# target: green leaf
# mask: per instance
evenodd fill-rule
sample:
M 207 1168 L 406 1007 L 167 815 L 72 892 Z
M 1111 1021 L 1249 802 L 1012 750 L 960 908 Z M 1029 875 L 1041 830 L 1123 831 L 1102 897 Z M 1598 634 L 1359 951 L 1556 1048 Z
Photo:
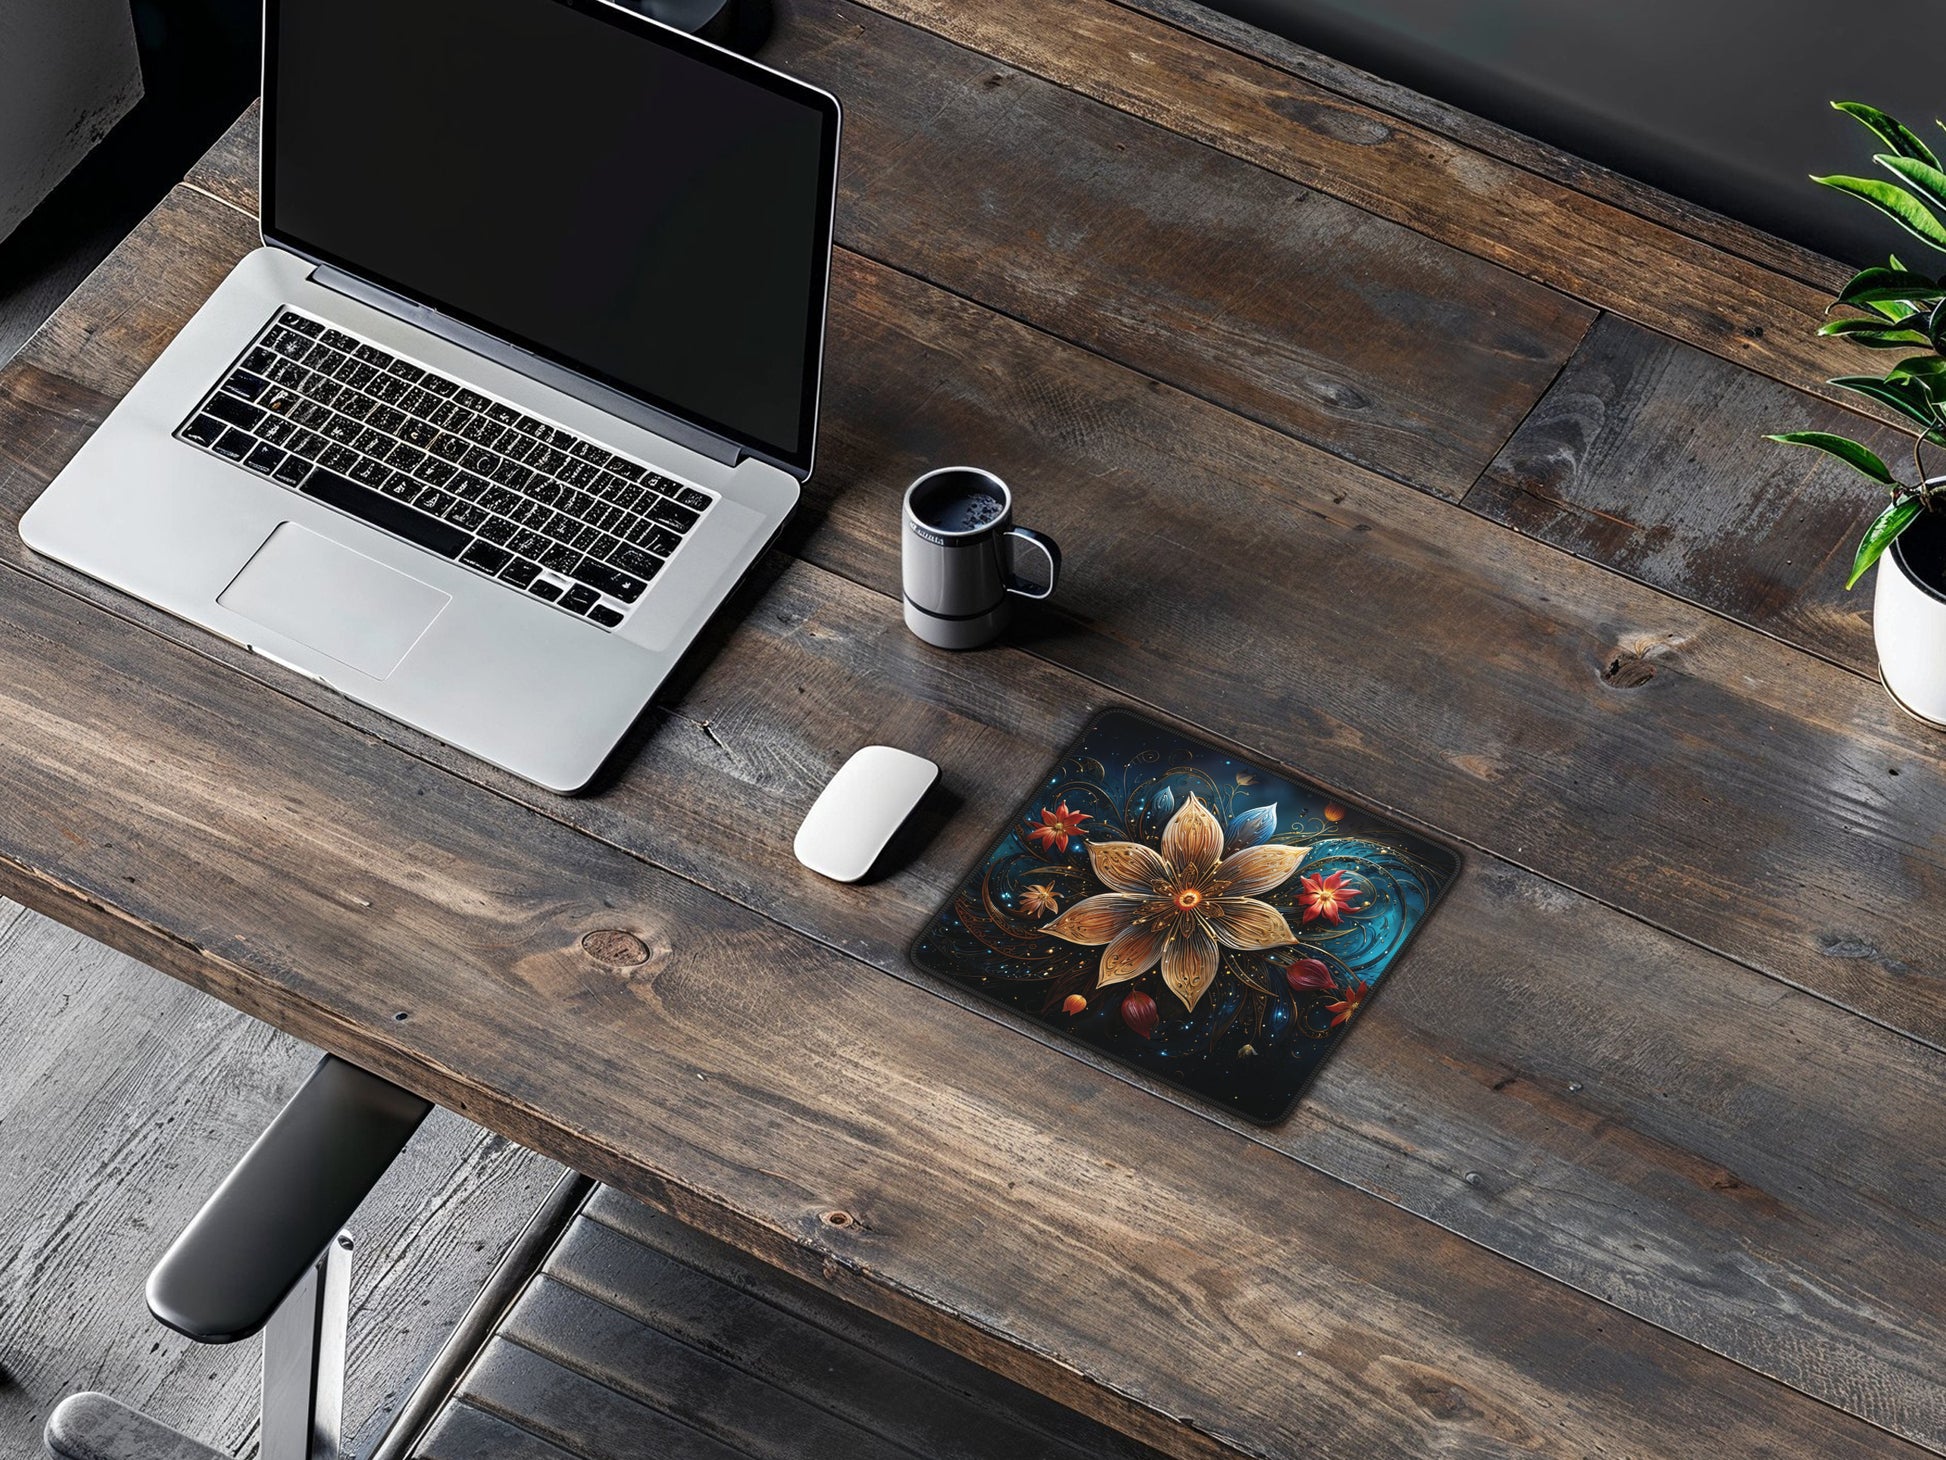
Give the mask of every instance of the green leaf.
M 1946 296 L 1946 284 L 1919 274 L 1883 268 L 1873 267 L 1862 270 L 1849 281 L 1834 303 L 1845 306 L 1893 302 L 1939 299 Z
M 1946 301 L 1942 301 L 1929 312 L 1923 324 L 1927 336 L 1935 351 L 1946 349 L 1946 345 L 1942 345 L 1942 336 L 1946 329 Z
M 1914 521 L 1923 509 L 1923 504 L 1917 497 L 1891 503 L 1868 527 L 1856 551 L 1851 572 L 1845 586 L 1849 591 L 1879 559 L 1896 538 Z
M 1946 229 L 1927 208 L 1902 187 L 1877 180 L 1834 175 L 1812 178 L 1815 182 L 1862 199 L 1890 217 L 1912 234 L 1936 249 L 1946 251 Z
M 1850 342 L 1872 348 L 1896 348 L 1908 345 L 1925 345 L 1930 343 L 1929 337 L 1918 329 L 1898 326 L 1882 318 L 1870 317 L 1857 317 L 1830 321 L 1821 325 L 1818 332 L 1820 336 L 1847 338 Z
M 1930 383 L 1937 382 L 1946 371 L 1946 359 L 1936 355 L 1919 355 L 1909 357 L 1898 362 L 1886 375 L 1886 380 Z
M 1839 459 L 1862 474 L 1886 486 L 1897 485 L 1891 471 L 1877 455 L 1857 442 L 1830 433 L 1815 431 L 1804 431 L 1768 435 L 1765 439 L 1782 444 L 1812 447 Z
M 1847 376 L 1830 379 L 1827 384 L 1855 393 L 1896 410 L 1932 432 L 1940 425 L 1931 408 L 1930 397 L 1917 383 L 1909 380 L 1887 380 L 1872 376 Z
M 1855 118 L 1897 154 L 1938 166 L 1938 159 L 1916 133 L 1882 111 L 1863 103 L 1842 101 L 1832 101 L 1833 108 Z
M 1924 204 L 1934 208 L 1946 208 L 1946 173 L 1936 166 L 1913 158 L 1878 153 L 1875 160 L 1906 182 Z

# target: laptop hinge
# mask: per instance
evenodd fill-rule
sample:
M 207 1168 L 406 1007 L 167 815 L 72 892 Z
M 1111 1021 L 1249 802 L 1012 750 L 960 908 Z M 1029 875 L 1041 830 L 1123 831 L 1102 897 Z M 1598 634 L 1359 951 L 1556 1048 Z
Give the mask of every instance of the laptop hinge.
M 592 379 L 404 297 L 328 265 L 319 264 L 310 276 L 314 282 L 429 332 L 575 398 L 727 466 L 736 466 L 747 453 L 738 445 Z

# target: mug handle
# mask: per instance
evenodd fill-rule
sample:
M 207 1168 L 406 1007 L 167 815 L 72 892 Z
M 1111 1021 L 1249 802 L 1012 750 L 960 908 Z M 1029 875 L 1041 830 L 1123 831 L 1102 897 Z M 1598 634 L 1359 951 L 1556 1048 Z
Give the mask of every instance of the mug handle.
M 1055 541 L 1040 533 L 1022 527 L 1010 526 L 1005 534 L 1008 539 L 1024 542 L 1039 550 L 1044 555 L 1047 566 L 1047 583 L 1043 590 L 1010 573 L 1006 586 L 1009 593 L 1035 600 L 1044 600 L 1051 596 L 1058 581 L 1061 565 L 1061 553 Z

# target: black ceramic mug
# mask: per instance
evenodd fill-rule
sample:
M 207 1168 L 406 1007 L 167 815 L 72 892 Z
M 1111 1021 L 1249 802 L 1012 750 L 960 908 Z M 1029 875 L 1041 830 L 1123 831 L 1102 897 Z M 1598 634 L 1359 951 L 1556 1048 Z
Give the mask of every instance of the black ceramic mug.
M 906 491 L 902 519 L 902 555 L 905 623 L 924 642 L 946 649 L 971 649 L 993 641 L 1008 627 L 1014 598 L 1045 599 L 1054 591 L 1062 562 L 1057 544 L 1043 534 L 1012 525 L 1010 488 L 995 474 L 973 467 L 944 467 L 919 476 Z M 1020 577 L 1015 571 L 1017 552 L 1023 550 L 1044 569 L 1044 580 Z

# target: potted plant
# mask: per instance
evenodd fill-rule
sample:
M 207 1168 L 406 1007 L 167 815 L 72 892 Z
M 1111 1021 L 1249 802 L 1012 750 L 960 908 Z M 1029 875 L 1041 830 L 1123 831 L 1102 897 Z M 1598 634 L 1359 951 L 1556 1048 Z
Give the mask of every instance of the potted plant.
M 1906 267 L 1896 255 L 1885 266 L 1865 268 L 1849 281 L 1832 305 L 1855 313 L 1825 322 L 1818 332 L 1868 348 L 1900 351 L 1901 359 L 1882 375 L 1845 375 L 1829 382 L 1905 417 L 1913 436 L 1909 479 L 1860 443 L 1828 432 L 1805 431 L 1774 434 L 1769 440 L 1824 451 L 1878 484 L 1889 499 L 1857 545 L 1846 587 L 1851 588 L 1878 563 L 1874 632 L 1885 686 L 1900 706 L 1931 725 L 1946 729 L 1946 474 L 1928 475 L 1924 448 L 1946 446 L 1946 279 Z M 1887 149 L 1874 158 L 1894 181 L 1838 175 L 1815 178 L 1818 183 L 1860 199 L 1893 219 L 1930 249 L 1946 255 L 1946 171 L 1924 139 L 1892 117 L 1860 102 L 1833 102 L 1833 107 L 1854 117 Z

